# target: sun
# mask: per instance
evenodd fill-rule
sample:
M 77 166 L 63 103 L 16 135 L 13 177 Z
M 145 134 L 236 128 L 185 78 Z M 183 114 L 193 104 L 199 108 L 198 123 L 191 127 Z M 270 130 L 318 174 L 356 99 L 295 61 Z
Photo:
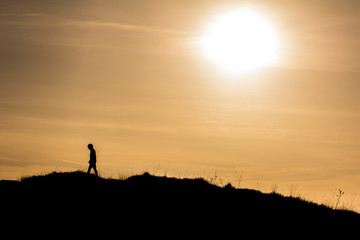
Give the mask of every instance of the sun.
M 261 68 L 270 66 L 277 61 L 278 53 L 278 42 L 277 35 L 269 20 L 253 9 L 247 8 L 240 8 L 242 9 L 233 10 L 217 17 L 208 27 L 200 41 L 200 45 L 206 57 L 228 73 L 233 74 L 252 72 Z

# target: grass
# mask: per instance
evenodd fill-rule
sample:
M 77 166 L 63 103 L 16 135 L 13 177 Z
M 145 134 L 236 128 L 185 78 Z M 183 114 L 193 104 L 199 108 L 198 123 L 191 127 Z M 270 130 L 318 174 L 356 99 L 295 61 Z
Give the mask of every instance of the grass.
M 298 192 L 296 185 L 291 185 L 288 190 L 288 194 L 282 194 L 278 192 L 278 185 L 272 185 L 270 193 L 263 193 L 257 190 L 245 189 L 239 188 L 242 178 L 242 173 L 238 174 L 238 178 L 237 187 L 235 187 L 230 183 L 225 184 L 222 178 L 215 171 L 213 176 L 203 177 L 199 177 L 191 179 L 187 178 L 169 178 L 165 175 L 167 175 L 167 170 L 163 175 L 157 176 L 152 173 L 146 172 L 144 174 L 131 176 L 132 175 L 118 173 L 116 179 L 112 178 L 97 178 L 103 180 L 102 184 L 106 185 L 106 181 L 113 182 L 124 182 L 137 176 L 150 176 L 154 178 L 161 178 L 166 179 L 170 182 L 170 179 L 177 179 L 177 181 L 182 181 L 201 180 L 205 182 L 210 186 L 216 187 L 220 189 L 232 189 L 240 191 L 243 190 L 252 191 L 260 193 L 264 195 L 274 195 L 285 198 L 295 199 L 314 205 L 318 205 L 318 204 L 307 199 Z M 31 182 L 43 182 L 50 181 L 54 176 L 58 176 L 61 180 L 54 181 L 58 184 L 65 180 L 77 182 L 78 181 L 96 177 L 93 175 L 88 175 L 82 171 L 78 171 L 76 172 L 70 172 L 60 173 L 54 172 L 50 174 L 30 177 L 22 177 L 20 182 L 24 183 Z M 350 210 L 349 207 L 345 208 L 345 204 L 341 204 L 340 198 L 343 193 L 342 191 L 338 199 L 335 207 L 331 207 L 330 203 L 326 203 L 320 204 L 330 209 Z M 154 170 L 155 173 L 159 173 L 161 169 L 160 167 Z
M 321 198 L 311 198 L 310 196 L 300 192 L 298 188 L 298 185 L 294 184 L 289 185 L 287 188 L 283 188 L 280 192 L 280 188 L 277 184 L 273 184 L 269 187 L 270 191 L 259 182 L 254 189 L 261 192 L 266 193 L 271 193 L 280 195 L 284 197 L 288 197 L 297 198 L 307 202 L 321 205 L 329 208 L 341 210 L 352 211 L 356 211 L 357 208 L 355 198 L 354 196 L 348 200 L 344 200 L 338 199 L 338 195 L 334 196 L 328 196 Z M 192 178 L 199 178 L 204 180 L 211 184 L 219 187 L 223 187 L 230 184 L 233 187 L 239 189 L 243 188 L 244 184 L 243 170 L 238 170 L 234 168 L 232 173 L 234 174 L 232 183 L 223 179 L 215 168 L 212 174 L 206 173 L 204 170 L 204 173 Z M 160 163 L 149 169 L 146 172 L 152 175 L 160 177 L 175 177 L 180 179 L 187 178 L 183 176 L 192 175 L 192 174 L 188 172 L 178 172 L 170 171 L 170 169 L 163 166 Z M 118 173 L 109 177 L 110 179 L 125 180 L 130 177 L 136 175 L 133 170 L 132 172 L 116 172 Z M 99 172 L 99 176 L 101 176 L 100 171 Z M 339 201 L 337 204 L 337 199 Z
M 297 184 L 291 184 L 286 188 L 282 188 L 282 192 L 277 184 L 273 184 L 269 187 L 269 191 L 262 183 L 258 182 L 256 186 L 252 188 L 259 191 L 266 193 L 271 193 L 280 195 L 286 197 L 291 197 L 300 199 L 304 201 L 325 206 L 329 208 L 350 211 L 357 211 L 359 203 L 357 202 L 354 194 L 349 198 L 345 200 L 340 199 L 337 205 L 338 195 L 333 194 L 325 195 L 321 197 L 312 197 L 316 194 L 305 194 L 300 192 Z M 223 187 L 229 184 L 234 187 L 238 189 L 244 188 L 244 171 L 233 168 L 233 174 L 232 181 L 228 181 L 221 177 L 217 170 L 215 169 L 212 174 L 205 172 L 201 175 L 196 176 L 196 178 L 202 178 L 211 184 L 216 186 Z M 174 172 L 164 167 L 160 163 L 147 171 L 151 174 L 155 176 L 174 176 L 178 178 L 183 178 L 188 175 L 193 175 L 188 172 Z M 124 180 L 124 177 L 120 178 L 120 179 Z M 125 176 L 129 177 L 131 174 Z
M 291 188 L 291 196 L 284 196 L 276 192 L 276 186 L 272 193 L 263 193 L 254 189 L 238 188 L 229 183 L 225 184 L 216 173 L 212 177 L 179 178 L 164 176 L 156 176 L 147 172 L 139 175 L 126 176 L 118 173 L 117 179 L 100 177 L 80 171 L 74 172 L 55 172 L 44 175 L 22 178 L 20 182 L 12 183 L 0 182 L 0 189 L 2 193 L 2 204 L 8 209 L 13 209 L 12 214 L 18 219 L 25 219 L 30 216 L 40 217 L 53 226 L 57 224 L 65 226 L 71 222 L 75 225 L 80 224 L 105 231 L 109 226 L 113 226 L 121 231 L 128 223 L 139 229 L 148 229 L 149 233 L 153 231 L 165 231 L 165 229 L 173 229 L 173 234 L 180 232 L 198 233 L 202 236 L 213 237 L 212 232 L 217 231 L 223 234 L 253 234 L 249 230 L 255 227 L 258 231 L 264 228 L 272 229 L 285 228 L 290 231 L 299 231 L 313 234 L 317 231 L 322 234 L 330 228 L 341 229 L 344 223 L 349 224 L 360 221 L 360 215 L 351 211 L 337 210 L 302 199 L 296 192 L 296 188 Z

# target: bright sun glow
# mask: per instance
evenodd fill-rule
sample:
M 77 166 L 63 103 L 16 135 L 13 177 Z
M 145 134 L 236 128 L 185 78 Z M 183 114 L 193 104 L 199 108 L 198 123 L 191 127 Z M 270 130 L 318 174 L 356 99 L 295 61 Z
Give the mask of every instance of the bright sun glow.
M 254 10 L 247 8 L 243 8 L 228 12 L 218 17 L 212 22 L 199 43 L 205 54 L 210 60 L 230 74 L 235 74 L 251 72 L 260 68 L 272 65 L 276 62 L 278 54 L 278 42 L 276 34 L 273 28 L 268 20 Z

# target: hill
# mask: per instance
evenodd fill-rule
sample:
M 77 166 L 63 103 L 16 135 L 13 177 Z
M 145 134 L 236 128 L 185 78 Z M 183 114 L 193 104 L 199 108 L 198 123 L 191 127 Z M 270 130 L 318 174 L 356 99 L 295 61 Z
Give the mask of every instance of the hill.
M 207 234 L 214 230 L 227 232 L 240 230 L 244 233 L 250 229 L 245 226 L 272 229 L 276 228 L 295 229 L 299 231 L 314 234 L 314 230 L 328 233 L 333 229 L 344 229 L 348 232 L 352 231 L 352 226 L 360 222 L 360 215 L 352 211 L 334 210 L 324 206 L 291 197 L 285 197 L 278 194 L 266 194 L 252 189 L 236 189 L 229 185 L 223 187 L 215 186 L 200 178 L 196 179 L 182 179 L 153 176 L 147 173 L 130 177 L 124 180 L 106 179 L 80 172 L 54 173 L 26 178 L 19 182 L 9 181 L 1 181 L 0 186 L 2 194 L 2 205 L 12 210 L 7 217 L 11 221 L 18 219 L 33 219 L 40 218 L 44 220 L 40 225 L 57 224 L 66 218 L 66 224 L 75 225 L 81 224 L 90 225 L 102 230 L 111 226 L 136 226 L 140 229 L 173 229 Z

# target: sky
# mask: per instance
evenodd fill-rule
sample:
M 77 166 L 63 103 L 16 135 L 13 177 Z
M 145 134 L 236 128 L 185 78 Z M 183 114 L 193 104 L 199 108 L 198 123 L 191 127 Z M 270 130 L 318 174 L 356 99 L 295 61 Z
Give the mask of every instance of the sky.
M 275 188 L 286 193 L 295 191 L 309 198 L 332 204 L 336 199 L 338 189 L 344 190 L 345 206 L 360 210 L 360 94 L 360 0 L 318 0 L 314 1 L 272 0 L 235 1 L 197 0 L 170 1 L 166 0 L 78 0 L 47 1 L 43 0 L 1 0 L 0 8 L 0 179 L 18 179 L 24 176 L 59 171 L 87 170 L 89 156 L 88 143 L 92 143 L 97 152 L 99 173 L 105 177 L 115 177 L 148 171 L 169 176 L 218 178 L 236 183 L 241 174 L 241 186 L 268 191 Z M 198 43 L 207 26 L 218 14 L 244 6 L 251 7 L 264 14 L 278 32 L 280 42 L 278 63 L 250 74 L 231 76 L 223 72 L 206 59 Z

